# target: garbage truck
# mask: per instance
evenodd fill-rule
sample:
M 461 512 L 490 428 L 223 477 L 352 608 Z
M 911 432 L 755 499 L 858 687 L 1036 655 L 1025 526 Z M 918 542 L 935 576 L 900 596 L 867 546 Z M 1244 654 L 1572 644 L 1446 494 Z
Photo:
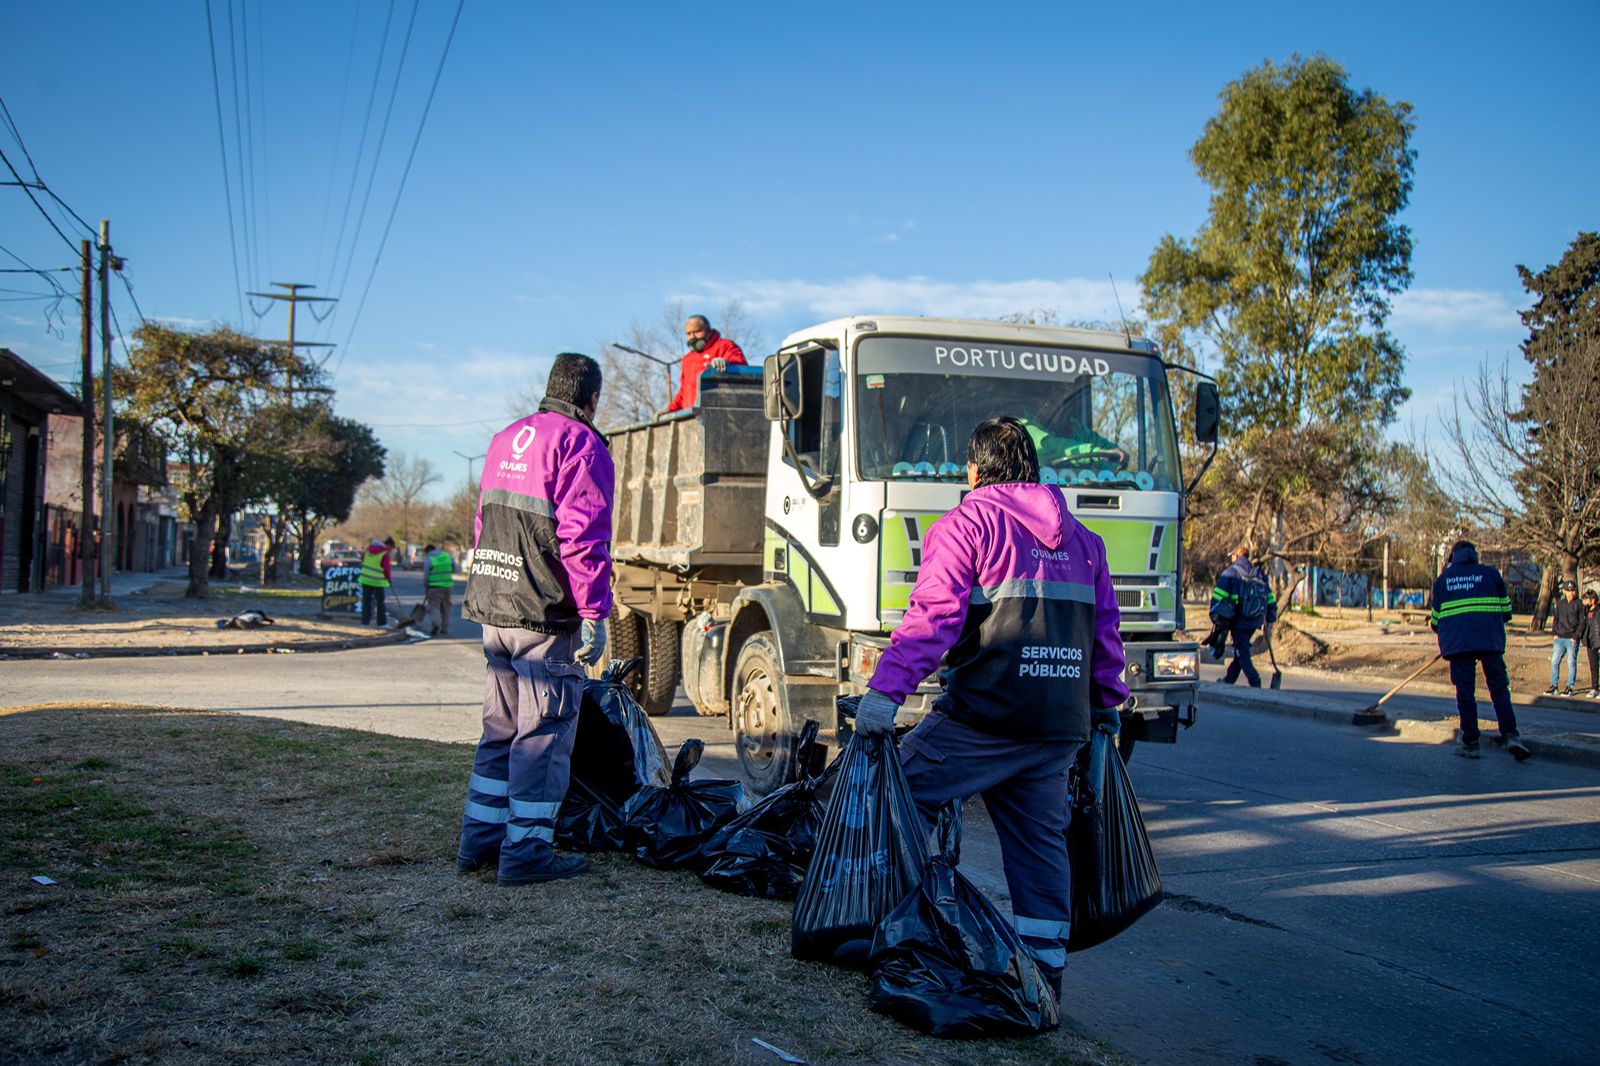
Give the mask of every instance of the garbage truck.
M 836 712 L 836 696 L 862 693 L 909 602 L 928 528 L 968 492 L 964 450 L 971 431 L 985 418 L 1007 414 L 1022 419 L 1038 445 L 1042 482 L 1060 484 L 1070 511 L 1104 540 L 1121 615 L 1130 697 L 1122 707 L 1124 755 L 1139 741 L 1170 742 L 1197 717 L 1198 645 L 1176 637 L 1184 624 L 1180 579 L 1185 498 L 1216 452 L 1217 388 L 1201 374 L 1182 404 L 1193 412 L 1196 441 L 1211 448 L 1198 472 L 1184 484 L 1171 379 L 1188 369 L 1165 362 L 1154 343 L 1120 332 L 934 318 L 857 315 L 791 333 L 761 367 L 734 367 L 702 376 L 698 407 L 607 434 L 617 473 L 613 539 L 614 597 L 608 655 L 644 661 L 630 679 L 648 713 L 665 714 L 680 682 L 698 714 L 724 718 L 735 734 L 742 774 L 753 793 L 765 794 L 795 776 L 796 739 L 808 718 L 822 723 L 824 742 L 838 744 L 850 727 Z M 931 675 L 905 703 L 899 721 L 912 724 L 930 709 L 941 688 Z

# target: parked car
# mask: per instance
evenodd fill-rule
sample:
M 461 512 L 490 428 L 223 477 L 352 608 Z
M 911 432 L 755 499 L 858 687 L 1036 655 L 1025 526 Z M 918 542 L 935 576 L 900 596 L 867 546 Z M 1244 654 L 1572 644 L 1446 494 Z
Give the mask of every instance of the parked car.
M 351 566 L 358 567 L 362 564 L 363 553 L 358 549 L 344 549 L 329 553 L 318 558 L 317 567 L 319 573 L 328 568 L 333 567 Z

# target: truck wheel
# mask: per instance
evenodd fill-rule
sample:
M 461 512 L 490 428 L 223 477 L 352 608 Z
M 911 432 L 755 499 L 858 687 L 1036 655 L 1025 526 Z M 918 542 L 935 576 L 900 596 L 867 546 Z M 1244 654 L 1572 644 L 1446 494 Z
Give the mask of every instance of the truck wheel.
M 678 683 L 680 631 L 677 621 L 666 620 L 662 621 L 646 621 L 644 626 L 647 661 L 645 665 L 641 703 L 649 716 L 665 715 L 671 709 Z
M 782 691 L 782 676 L 776 647 L 769 630 L 751 635 L 739 652 L 733 682 L 733 715 L 738 754 L 744 781 L 754 795 L 763 796 L 794 779 L 796 731 L 790 721 Z
M 632 610 L 625 613 L 619 605 L 614 605 L 607 623 L 608 639 L 607 646 L 599 663 L 590 669 L 590 676 L 598 680 L 612 662 L 625 662 L 643 655 L 643 618 Z M 627 677 L 627 686 L 637 700 L 642 700 L 645 663 Z

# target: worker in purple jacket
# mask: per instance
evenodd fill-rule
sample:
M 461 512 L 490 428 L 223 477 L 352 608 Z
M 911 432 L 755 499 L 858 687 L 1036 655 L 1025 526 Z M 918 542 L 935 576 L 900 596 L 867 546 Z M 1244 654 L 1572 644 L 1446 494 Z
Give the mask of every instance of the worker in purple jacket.
M 890 733 L 898 706 L 943 659 L 942 693 L 924 720 L 901 741 L 900 749 L 913 795 L 926 818 L 948 802 L 982 794 L 999 839 L 1018 932 L 1059 994 L 1070 924 L 1070 873 L 1065 841 L 1068 770 L 1093 727 L 1114 734 L 1120 727 L 1118 708 L 1128 697 L 1118 611 L 1102 540 L 1071 517 L 1058 487 L 1040 484 L 1036 449 L 1025 427 L 1012 417 L 986 420 L 973 433 L 967 451 L 969 493 L 958 506 L 930 527 L 911 601 L 859 704 L 855 729 L 865 735 Z
M 555 359 L 539 411 L 507 426 L 492 439 L 483 467 L 474 547 L 461 614 L 482 624 L 487 670 L 482 733 L 470 779 L 458 853 L 458 870 L 471 872 L 497 864 L 500 885 L 522 885 L 575 876 L 588 869 L 583 858 L 553 852 L 555 818 L 568 788 L 571 755 L 586 665 L 597 663 L 606 643 L 605 621 L 611 609 L 613 462 L 593 422 L 603 381 L 599 365 L 586 355 L 565 352 Z

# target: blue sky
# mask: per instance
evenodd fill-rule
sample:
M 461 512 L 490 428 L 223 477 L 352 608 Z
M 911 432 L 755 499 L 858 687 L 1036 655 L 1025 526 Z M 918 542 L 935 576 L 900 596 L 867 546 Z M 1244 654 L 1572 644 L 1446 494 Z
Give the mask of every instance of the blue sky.
M 422 0 L 396 77 L 412 0 L 323 3 L 212 0 L 241 284 L 303 280 L 344 302 L 311 336 L 332 342 L 339 412 L 372 423 L 388 448 L 431 459 L 453 484 L 507 414 L 508 397 L 543 379 L 553 352 L 595 349 L 679 296 L 708 311 L 739 297 L 769 343 L 810 322 L 847 312 L 989 315 L 1052 307 L 1068 318 L 1114 318 L 1108 273 L 1131 304 L 1150 251 L 1164 233 L 1191 234 L 1202 222 L 1207 195 L 1186 157 L 1225 84 L 1264 59 L 1323 52 L 1345 65 L 1354 83 L 1415 106 L 1414 289 L 1397 301 L 1391 327 L 1408 350 L 1406 427 L 1438 412 L 1456 381 L 1484 360 L 1520 362 L 1516 265 L 1553 263 L 1579 230 L 1600 227 L 1599 67 L 1600 4 L 992 4 L 546 4 L 468 0 L 381 259 L 372 267 L 456 5 Z M 44 181 L 91 223 L 105 216 L 145 314 L 193 326 L 240 321 L 204 1 L 137 4 L 0 1 L 0 91 Z M 73 309 L 62 337 L 46 330 L 46 300 L 0 302 L 0 343 L 70 382 L 78 347 Z M 17 188 L 0 188 L 0 244 L 36 267 L 66 266 L 72 254 Z M 258 320 L 246 303 L 243 325 L 260 336 L 282 336 L 281 308 Z M 231 56 L 254 114 L 235 124 Z M 0 286 L 40 293 L 44 283 L 9 273 Z M 15 141 L 0 129 L 0 150 L 26 171 Z M 114 302 L 125 331 L 137 317 L 122 293 Z M 240 190 L 239 150 L 254 181 Z M 397 84 L 375 171 L 372 159 Z

